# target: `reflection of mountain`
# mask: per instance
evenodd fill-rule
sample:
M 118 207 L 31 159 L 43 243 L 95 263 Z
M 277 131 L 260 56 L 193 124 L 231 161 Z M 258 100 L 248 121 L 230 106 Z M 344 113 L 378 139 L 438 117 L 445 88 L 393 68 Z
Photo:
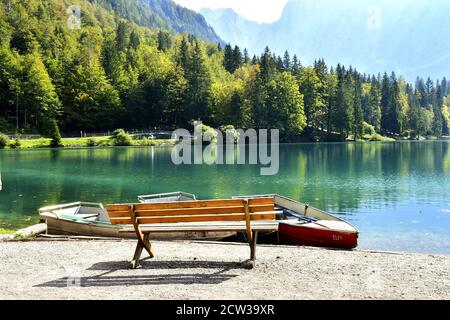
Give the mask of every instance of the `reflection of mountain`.
M 341 63 L 354 65 L 363 72 L 374 73 L 393 70 L 405 76 L 410 80 L 414 80 L 417 75 L 424 76 L 441 77 L 450 75 L 450 42 L 446 40 L 446 34 L 450 33 L 450 24 L 447 16 L 450 11 L 450 1 L 444 0 L 427 1 L 423 0 L 361 0 L 357 1 L 349 0 L 292 0 L 286 5 L 281 20 L 271 24 L 259 24 L 245 20 L 229 9 L 211 10 L 201 10 L 208 22 L 224 40 L 246 47 L 253 53 L 260 53 L 267 44 L 278 54 L 283 54 L 285 49 L 298 54 L 304 63 L 311 64 L 315 58 L 323 57 L 331 64 Z

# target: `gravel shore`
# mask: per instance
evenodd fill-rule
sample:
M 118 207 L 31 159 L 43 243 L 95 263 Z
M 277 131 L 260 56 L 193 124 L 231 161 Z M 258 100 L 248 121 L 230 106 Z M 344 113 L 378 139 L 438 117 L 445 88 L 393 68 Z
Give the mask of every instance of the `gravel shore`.
M 258 245 L 257 251 L 257 264 L 254 270 L 246 270 L 239 262 L 245 261 L 249 255 L 248 245 L 207 242 L 154 242 L 156 257 L 143 263 L 141 270 L 127 270 L 128 262 L 134 251 L 135 241 L 53 241 L 39 240 L 0 242 L 0 299 L 301 299 L 450 299 L 450 256 L 352 251 L 341 251 L 313 248 Z

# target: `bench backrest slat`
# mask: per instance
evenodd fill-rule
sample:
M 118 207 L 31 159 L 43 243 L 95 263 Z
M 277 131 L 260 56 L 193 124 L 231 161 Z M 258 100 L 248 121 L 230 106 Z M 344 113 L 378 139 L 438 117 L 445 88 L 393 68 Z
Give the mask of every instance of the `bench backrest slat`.
M 198 222 L 235 221 L 246 221 L 245 207 L 248 203 L 248 209 L 250 220 L 275 220 L 274 206 L 274 198 L 259 198 L 246 200 L 241 199 L 225 200 L 192 201 L 160 203 L 134 204 L 126 205 L 109 205 L 106 207 L 112 224 L 134 224 L 141 225 L 150 224 Z
M 106 207 L 110 220 L 113 225 L 124 224 L 133 224 L 132 215 L 133 206 L 131 205 L 108 205 Z

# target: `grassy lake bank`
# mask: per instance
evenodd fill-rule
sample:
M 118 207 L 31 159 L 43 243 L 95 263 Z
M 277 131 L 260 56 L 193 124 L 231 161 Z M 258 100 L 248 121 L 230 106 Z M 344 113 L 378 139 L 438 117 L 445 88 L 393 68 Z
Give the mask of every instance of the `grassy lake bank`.
M 107 147 L 114 146 L 111 141 L 111 137 L 94 137 L 92 138 L 63 138 L 62 140 L 63 148 L 84 148 Z M 8 146 L 4 149 L 30 149 L 51 148 L 51 139 L 47 138 L 41 138 L 37 139 L 29 139 L 20 140 L 20 146 L 14 147 Z M 131 146 L 161 146 L 174 145 L 176 141 L 168 139 L 157 139 L 153 140 L 147 139 L 141 140 L 132 140 Z
M 115 146 L 112 142 L 110 137 L 94 137 L 90 138 L 62 138 L 62 148 L 96 148 L 111 147 Z M 37 139 L 28 139 L 20 140 L 20 145 L 12 147 L 10 144 L 2 149 L 36 149 L 51 148 L 51 144 L 52 140 L 48 138 L 39 138 Z M 435 141 L 439 139 L 435 138 L 421 138 L 420 140 L 402 139 L 397 140 L 392 138 L 383 136 L 378 134 L 374 135 L 367 135 L 362 139 L 357 140 L 335 141 L 335 143 L 363 142 L 387 142 L 410 141 Z M 157 147 L 162 146 L 172 146 L 176 144 L 176 140 L 166 139 L 144 139 L 142 140 L 132 140 L 130 147 L 138 147 L 153 146 Z M 286 141 L 285 143 L 331 143 L 334 141 L 312 141 L 308 138 L 300 141 Z

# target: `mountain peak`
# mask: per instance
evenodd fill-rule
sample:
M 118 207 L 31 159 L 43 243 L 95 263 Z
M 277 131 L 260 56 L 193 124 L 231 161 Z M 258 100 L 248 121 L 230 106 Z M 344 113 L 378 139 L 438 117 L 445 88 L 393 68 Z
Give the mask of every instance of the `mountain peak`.
M 282 55 L 286 49 L 292 54 L 297 54 L 304 64 L 312 64 L 316 58 L 324 58 L 330 66 L 340 62 L 346 65 L 353 65 L 363 72 L 373 73 L 394 71 L 412 81 L 418 76 L 439 78 L 450 74 L 450 43 L 442 36 L 450 32 L 450 26 L 444 13 L 450 11 L 450 2 L 446 0 L 437 0 L 431 3 L 420 0 L 401 0 L 393 2 L 389 0 L 363 0 L 359 1 L 347 0 L 336 1 L 332 0 L 290 0 L 285 6 L 281 19 L 271 24 L 259 24 L 249 21 L 230 10 L 206 10 L 202 12 L 208 22 L 225 41 L 248 48 L 251 53 L 259 54 L 268 45 L 276 53 Z
M 224 43 L 222 39 L 218 36 L 212 27 L 210 26 L 202 15 L 194 11 L 181 6 L 170 0 L 94 0 L 102 5 L 115 11 L 118 16 L 132 21 L 140 25 L 152 28 L 163 28 L 178 33 L 190 33 L 197 37 L 210 41 Z

